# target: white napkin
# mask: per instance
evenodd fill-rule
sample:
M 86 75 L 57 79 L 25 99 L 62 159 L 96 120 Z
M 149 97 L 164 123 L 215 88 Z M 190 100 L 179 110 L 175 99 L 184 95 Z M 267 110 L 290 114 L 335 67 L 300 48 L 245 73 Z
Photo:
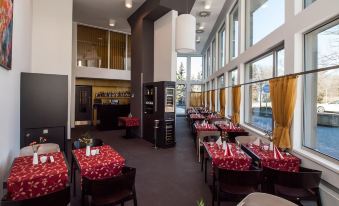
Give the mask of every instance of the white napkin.
M 252 143 L 255 145 L 260 146 L 260 138 L 258 138 Z
M 274 159 L 284 159 L 284 158 L 277 147 L 274 145 L 274 150 L 273 148 L 274 155 Z
M 222 140 L 220 136 L 216 142 L 217 145 L 220 146 L 223 144 L 222 141 Z
M 223 144 L 222 149 L 226 151 L 227 147 L 226 141 L 224 141 Z
M 227 156 L 233 156 L 233 154 L 231 150 L 231 145 L 224 142 L 226 146 L 224 155 Z
M 269 150 L 272 151 L 273 151 L 273 142 L 270 142 Z

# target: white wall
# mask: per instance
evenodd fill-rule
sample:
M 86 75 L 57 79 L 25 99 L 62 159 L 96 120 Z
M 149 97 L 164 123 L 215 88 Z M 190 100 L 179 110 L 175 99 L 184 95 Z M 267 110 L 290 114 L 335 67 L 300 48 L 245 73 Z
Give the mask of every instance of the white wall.
M 31 42 L 32 12 L 32 0 L 14 0 L 14 6 L 13 35 L 12 70 L 8 71 L 0 67 L 0 124 L 1 137 L 0 150 L 0 180 L 2 183 L 14 158 L 18 155 L 20 147 L 20 72 L 30 72 L 31 66 Z M 2 187 L 0 187 L 0 194 L 2 194 Z
M 175 50 L 175 32 L 176 18 L 178 15 L 177 11 L 172 10 L 154 22 L 154 81 L 176 81 L 176 64 L 177 64 L 176 60 L 177 54 Z
M 33 17 L 32 40 L 32 72 L 37 73 L 53 74 L 68 75 L 68 85 L 69 89 L 68 102 L 68 111 L 70 111 L 71 99 L 72 51 L 72 24 L 73 0 L 33 0 Z M 68 137 L 70 137 L 70 112 L 68 112 Z

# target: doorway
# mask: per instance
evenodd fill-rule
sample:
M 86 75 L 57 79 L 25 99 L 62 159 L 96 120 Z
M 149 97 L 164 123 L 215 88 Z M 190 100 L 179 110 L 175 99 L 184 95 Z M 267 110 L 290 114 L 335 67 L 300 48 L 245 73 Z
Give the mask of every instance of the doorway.
M 75 104 L 75 124 L 78 125 L 90 125 L 92 121 L 92 87 L 90 86 L 76 86 L 76 94 L 75 99 L 76 97 Z

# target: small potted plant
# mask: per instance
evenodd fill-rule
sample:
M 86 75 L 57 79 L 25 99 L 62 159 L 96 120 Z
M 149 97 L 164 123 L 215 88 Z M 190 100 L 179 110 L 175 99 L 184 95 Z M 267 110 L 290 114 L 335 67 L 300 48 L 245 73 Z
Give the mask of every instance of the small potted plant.
M 197 206 L 205 206 L 205 204 L 202 198 L 200 201 L 197 201 Z
M 47 138 L 43 137 L 39 137 L 39 145 L 36 141 L 34 141 L 31 143 L 30 144 L 31 148 L 32 146 L 33 154 L 33 165 L 39 164 L 38 163 L 38 151 L 41 145 L 40 144 L 45 143 L 47 140 Z

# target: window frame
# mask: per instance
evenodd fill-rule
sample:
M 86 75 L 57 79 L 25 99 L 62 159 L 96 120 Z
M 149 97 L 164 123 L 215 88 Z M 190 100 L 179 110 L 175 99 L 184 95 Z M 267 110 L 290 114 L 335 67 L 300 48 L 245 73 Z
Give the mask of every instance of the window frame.
M 220 69 L 224 67 L 225 67 L 226 63 L 226 48 L 225 50 L 226 42 L 226 27 L 225 22 L 224 22 L 218 31 L 218 64 L 218 68 Z M 223 34 L 223 38 L 222 38 L 222 34 Z M 222 40 L 221 42 L 221 38 Z M 222 44 L 222 48 L 221 46 Z
M 238 48 L 233 48 L 233 39 L 232 41 L 233 34 L 232 36 L 233 30 L 232 32 L 233 24 L 233 14 L 237 8 L 238 12 L 238 36 L 240 32 L 240 23 L 239 19 L 240 15 L 240 5 L 238 1 L 236 1 L 236 2 L 232 8 L 229 14 L 229 49 L 229 57 L 230 61 L 238 57 L 239 53 L 239 37 L 237 38 L 238 42 Z M 233 58 L 233 53 L 235 54 Z M 232 50 L 235 49 L 235 51 Z

